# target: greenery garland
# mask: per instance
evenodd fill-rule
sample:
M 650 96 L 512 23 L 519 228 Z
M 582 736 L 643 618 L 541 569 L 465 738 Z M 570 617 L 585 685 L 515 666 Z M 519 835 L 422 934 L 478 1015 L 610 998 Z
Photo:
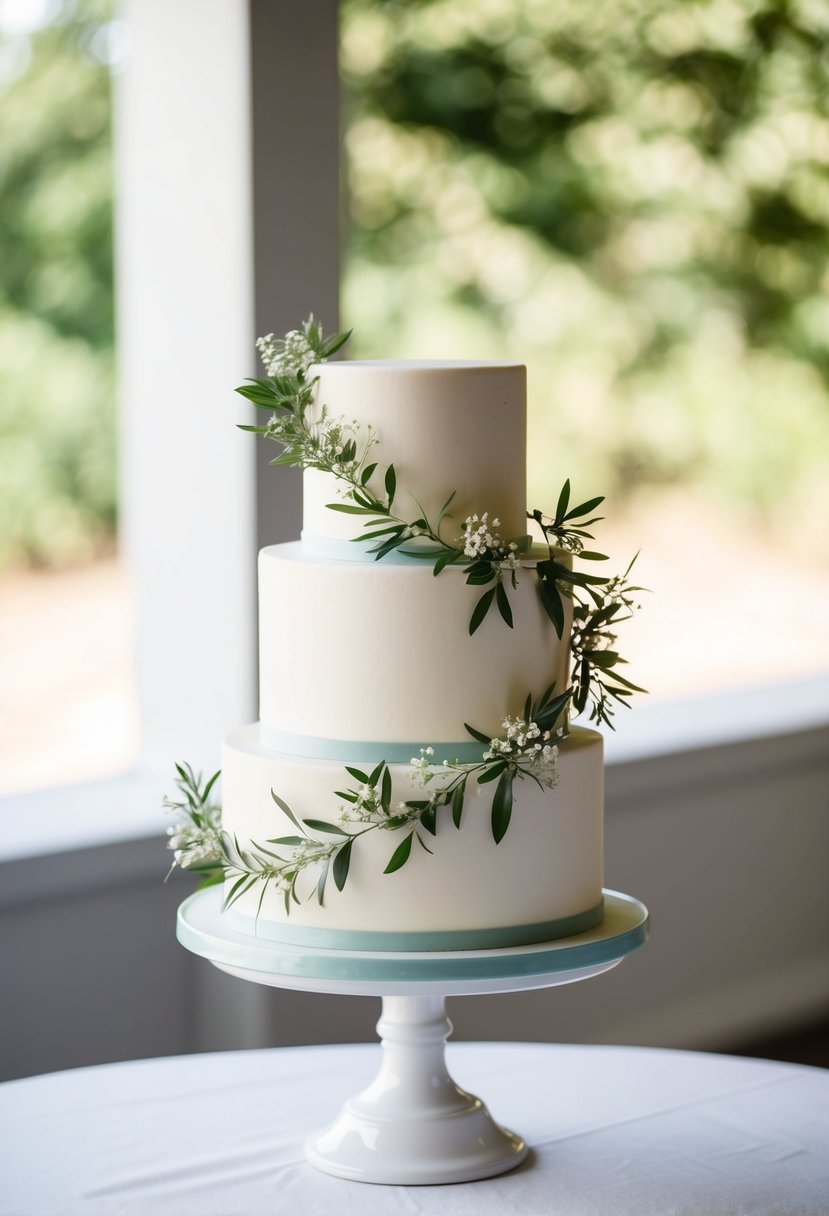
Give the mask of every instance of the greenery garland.
M 549 789 L 556 784 L 557 743 L 565 736 L 568 704 L 581 713 L 590 705 L 590 720 L 611 726 L 615 704 L 626 704 L 634 691 L 642 691 L 617 670 L 624 662 L 616 648 L 616 627 L 636 611 L 638 588 L 629 581 L 632 561 L 622 576 L 606 577 L 575 571 L 562 560 L 562 552 L 590 561 L 606 561 L 606 555 L 585 548 L 602 496 L 571 506 L 569 479 L 561 490 L 552 517 L 537 510 L 528 513 L 547 541 L 548 555 L 523 559 L 536 574 L 539 598 L 560 639 L 566 623 L 565 598 L 573 603 L 571 685 L 557 696 L 552 685 L 536 700 L 528 694 L 521 716 L 504 718 L 504 735 L 493 739 L 465 723 L 467 732 L 485 747 L 480 762 L 432 764 L 433 749 L 425 746 L 411 762 L 414 777 L 431 790 L 427 798 L 405 800 L 392 807 L 392 775 L 385 759 L 368 772 L 346 765 L 346 773 L 359 784 L 334 792 L 344 802 L 339 822 L 299 818 L 274 789 L 270 795 L 298 832 L 244 847 L 221 828 L 221 807 L 210 799 L 219 773 L 204 783 L 189 765 L 176 765 L 178 797 L 164 802 L 179 818 L 169 833 L 175 866 L 202 873 L 204 885 L 230 879 L 224 907 L 229 907 L 260 882 L 259 909 L 270 885 L 282 890 L 287 915 L 298 898 L 297 881 L 309 867 L 318 870 L 315 891 L 322 905 L 329 874 L 340 891 L 346 885 L 354 842 L 370 831 L 407 831 L 389 858 L 384 873 L 393 873 L 409 862 L 415 842 L 431 853 L 426 837 L 436 835 L 439 810 L 449 807 L 454 827 L 459 830 L 468 782 L 495 783 L 491 811 L 492 838 L 499 844 L 510 825 L 516 780 L 530 779 Z M 271 463 L 320 470 L 336 478 L 347 501 L 327 504 L 332 510 L 364 517 L 364 534 L 353 539 L 373 542 L 369 550 L 378 561 L 396 550 L 432 561 L 435 577 L 451 565 L 461 565 L 469 585 L 486 587 L 470 614 L 469 633 L 474 634 L 493 606 L 510 629 L 515 625 L 505 582 L 515 588 L 523 554 L 529 554 L 530 535 L 504 541 L 497 532 L 499 521 L 485 512 L 467 517 L 457 544 L 450 544 L 440 533 L 456 495 L 451 492 L 434 522 L 424 513 L 410 520 L 394 510 L 398 481 L 394 463 L 385 466 L 380 497 L 369 485 L 380 465 L 370 457 L 377 438 L 371 428 L 361 437 L 353 426 L 330 416 L 324 403 L 311 415 L 316 380 L 308 377 L 310 367 L 327 359 L 344 345 L 351 333 L 326 336 L 313 317 L 280 340 L 269 334 L 256 342 L 268 374 L 236 389 L 255 406 L 272 412 L 267 425 L 240 427 L 279 442 L 283 450 Z
M 491 832 L 497 845 L 505 836 L 512 816 L 515 780 L 529 779 L 542 788 L 555 788 L 558 745 L 566 730 L 557 724 L 570 699 L 570 690 L 555 697 L 553 685 L 536 701 L 528 695 L 521 717 L 504 719 L 502 736 L 491 738 L 466 723 L 466 731 L 484 746 L 481 761 L 465 763 L 453 759 L 435 766 L 430 758 L 434 749 L 425 746 L 411 761 L 412 779 L 430 791 L 428 797 L 392 803 L 392 778 L 388 763 L 381 761 L 369 772 L 347 765 L 344 770 L 357 784 L 333 792 L 342 802 L 339 822 L 310 818 L 301 820 L 273 789 L 270 796 L 299 832 L 242 847 L 237 838 L 222 830 L 220 806 L 210 800 L 219 772 L 205 784 L 189 765 L 176 765 L 178 798 L 164 800 L 165 807 L 178 815 L 178 823 L 169 829 L 169 847 L 175 852 L 173 865 L 203 874 L 203 886 L 230 879 L 224 908 L 228 908 L 260 882 L 259 909 L 271 884 L 282 891 L 287 915 L 293 902 L 300 903 L 296 881 L 308 868 L 317 868 L 316 897 L 322 906 L 329 873 L 339 891 L 346 885 L 354 843 L 368 832 L 409 830 L 393 851 L 383 873 L 390 874 L 402 868 L 410 859 L 415 841 L 427 852 L 431 852 L 424 835 L 436 836 L 439 810 L 449 807 L 454 828 L 460 829 L 467 787 L 471 780 L 481 786 L 496 782 L 491 805 Z M 280 854 L 270 845 L 289 852 Z

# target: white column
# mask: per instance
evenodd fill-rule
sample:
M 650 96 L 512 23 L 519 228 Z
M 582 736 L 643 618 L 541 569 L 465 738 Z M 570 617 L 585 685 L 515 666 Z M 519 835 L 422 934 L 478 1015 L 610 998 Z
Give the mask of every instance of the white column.
M 248 436 L 233 427 L 245 412 L 232 390 L 250 368 L 253 316 L 248 10 L 243 0 L 127 0 L 124 10 L 132 44 L 116 97 L 118 321 L 122 424 L 122 539 L 133 581 L 137 614 L 137 663 L 144 767 L 168 773 L 174 760 L 188 760 L 208 770 L 217 767 L 221 737 L 231 726 L 254 717 L 254 587 L 251 575 L 255 549 L 254 454 Z
M 220 741 L 229 728 L 256 718 L 256 607 L 255 554 L 259 546 L 299 535 L 300 481 L 294 471 L 268 467 L 277 450 L 234 427 L 253 412 L 232 390 L 256 369 L 254 337 L 265 330 L 284 332 L 314 308 L 330 329 L 337 325 L 339 211 L 336 4 L 331 0 L 308 5 L 302 0 L 126 0 L 123 12 L 132 44 L 126 68 L 117 83 L 117 259 L 122 428 L 121 496 L 123 545 L 133 578 L 137 616 L 137 664 L 144 768 L 167 774 L 174 760 L 189 760 L 205 770 L 218 766 Z

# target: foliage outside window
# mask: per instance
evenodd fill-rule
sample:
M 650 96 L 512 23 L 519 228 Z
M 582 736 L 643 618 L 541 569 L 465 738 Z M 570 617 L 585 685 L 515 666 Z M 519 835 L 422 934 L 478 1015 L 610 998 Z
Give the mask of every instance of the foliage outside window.
M 358 345 L 363 356 L 472 354 L 519 358 L 530 363 L 533 448 L 530 499 L 538 498 L 566 469 L 620 497 L 680 483 L 717 500 L 738 518 L 776 527 L 790 545 L 792 512 L 798 519 L 798 542 L 815 547 L 829 492 L 822 470 L 829 452 L 829 164 L 829 9 L 824 5 L 756 0 L 610 0 L 598 5 L 576 0 L 425 0 L 348 0 L 344 8 L 342 53 L 349 105 L 347 136 L 352 237 L 346 281 L 345 322 L 359 318 Z
M 116 460 L 113 347 L 111 109 L 110 92 L 111 8 L 110 0 L 85 0 L 81 3 L 53 6 L 50 22 L 37 26 L 37 4 L 31 4 L 32 24 L 17 28 L 0 7 L 0 566 L 25 561 L 55 566 L 89 558 L 110 545 L 114 529 Z

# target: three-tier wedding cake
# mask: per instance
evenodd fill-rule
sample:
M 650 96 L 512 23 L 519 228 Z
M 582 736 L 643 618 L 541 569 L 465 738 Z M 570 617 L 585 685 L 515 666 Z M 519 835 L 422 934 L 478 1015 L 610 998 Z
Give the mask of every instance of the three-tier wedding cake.
M 273 940 L 353 950 L 481 949 L 536 943 L 583 931 L 602 921 L 602 735 L 568 723 L 574 705 L 585 707 L 591 664 L 618 701 L 634 687 L 611 671 L 619 657 L 607 647 L 607 627 L 629 612 L 630 598 L 625 581 L 578 575 L 573 568 L 598 498 L 571 509 L 567 486 L 552 517 L 535 512 L 536 537 L 526 535 L 526 368 L 505 362 L 325 362 L 335 343 L 307 326 L 281 343 L 263 340 L 269 377 L 239 391 L 274 414 L 259 431 L 285 449 L 277 462 L 304 467 L 304 523 L 301 540 L 264 548 L 259 555 L 260 721 L 232 732 L 223 745 L 221 826 L 215 821 L 229 922 L 236 929 Z M 173 834 L 180 864 L 206 869 L 210 857 Z

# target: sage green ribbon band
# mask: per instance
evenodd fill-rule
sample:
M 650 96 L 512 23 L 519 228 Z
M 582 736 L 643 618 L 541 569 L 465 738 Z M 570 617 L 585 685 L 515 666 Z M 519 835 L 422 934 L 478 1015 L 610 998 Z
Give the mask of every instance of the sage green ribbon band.
M 503 949 L 551 941 L 585 932 L 601 924 L 604 916 L 604 900 L 583 912 L 550 921 L 521 925 L 462 930 L 391 932 L 344 930 L 310 927 L 249 917 L 231 908 L 224 915 L 230 928 L 256 938 L 295 946 L 344 951 L 415 952 Z
M 409 764 L 411 759 L 419 757 L 424 742 L 357 741 L 321 738 L 281 731 L 261 722 L 260 727 L 260 740 L 265 747 L 286 755 L 310 759 L 341 761 L 347 764 L 380 762 Z M 433 754 L 428 756 L 430 763 L 440 765 L 445 760 L 457 760 L 463 763 L 479 763 L 487 746 L 478 741 L 466 741 L 433 744 Z

